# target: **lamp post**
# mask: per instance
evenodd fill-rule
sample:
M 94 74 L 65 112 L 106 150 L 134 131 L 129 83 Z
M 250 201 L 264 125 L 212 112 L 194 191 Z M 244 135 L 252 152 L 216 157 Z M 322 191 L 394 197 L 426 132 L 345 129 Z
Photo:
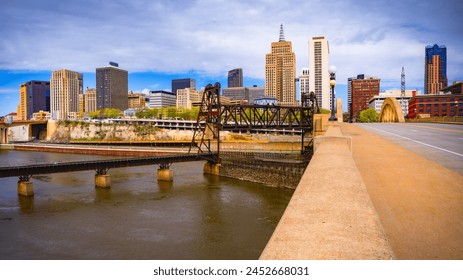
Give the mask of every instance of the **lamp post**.
M 330 79 L 331 95 L 331 116 L 329 119 L 329 121 L 337 121 L 337 117 L 335 115 L 335 95 L 334 91 L 336 83 L 336 67 L 332 65 L 333 66 L 330 66 L 328 70 L 330 75 Z

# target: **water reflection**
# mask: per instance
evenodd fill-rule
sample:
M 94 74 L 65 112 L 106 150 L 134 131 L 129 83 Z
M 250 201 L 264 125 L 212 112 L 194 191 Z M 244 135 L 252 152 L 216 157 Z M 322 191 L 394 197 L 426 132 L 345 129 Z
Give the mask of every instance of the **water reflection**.
M 29 197 L 18 195 L 18 203 L 22 214 L 30 214 L 33 212 L 34 206 L 34 197 Z
M 99 188 L 95 187 L 95 203 L 99 203 L 107 201 L 111 201 L 112 198 L 111 193 L 111 189 L 109 188 Z
M 0 259 L 257 259 L 271 235 L 291 196 L 292 191 L 271 188 L 252 183 L 202 174 L 203 162 L 173 163 L 174 181 L 157 181 L 155 166 L 148 166 L 114 169 L 110 170 L 112 184 L 110 188 L 94 188 L 94 171 L 74 172 L 33 176 L 35 198 L 17 196 L 16 178 L 0 178 L 0 223 Z M 57 161 L 85 159 L 83 155 L 46 154 L 11 151 L 0 153 L 0 162 L 27 161 L 33 160 L 43 162 L 50 159 Z
M 172 188 L 173 186 L 173 182 L 171 181 L 157 181 L 158 189 L 159 187 L 160 192 L 165 193 L 169 192 Z

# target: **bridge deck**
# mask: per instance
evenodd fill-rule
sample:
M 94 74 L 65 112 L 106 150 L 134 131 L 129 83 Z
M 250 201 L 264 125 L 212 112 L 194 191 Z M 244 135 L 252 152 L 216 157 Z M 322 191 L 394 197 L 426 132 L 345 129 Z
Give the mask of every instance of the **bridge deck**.
M 0 177 L 10 177 L 31 175 L 40 174 L 59 173 L 75 171 L 92 170 L 106 169 L 144 165 L 167 164 L 178 162 L 198 161 L 207 160 L 213 160 L 217 155 L 214 153 L 204 153 L 200 155 L 196 154 L 183 154 L 168 156 L 142 157 L 132 158 L 124 158 L 101 160 L 57 163 L 50 163 L 29 165 L 17 166 L 0 167 Z

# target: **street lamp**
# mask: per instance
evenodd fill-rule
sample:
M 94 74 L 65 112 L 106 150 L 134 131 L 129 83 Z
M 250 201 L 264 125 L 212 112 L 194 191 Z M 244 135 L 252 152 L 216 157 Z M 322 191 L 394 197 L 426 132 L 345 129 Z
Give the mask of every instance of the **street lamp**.
M 331 95 L 331 116 L 329 119 L 329 121 L 337 121 L 337 117 L 335 115 L 335 95 L 334 90 L 336 83 L 336 67 L 332 65 L 331 65 L 328 70 L 328 71 L 330 75 L 330 79 Z

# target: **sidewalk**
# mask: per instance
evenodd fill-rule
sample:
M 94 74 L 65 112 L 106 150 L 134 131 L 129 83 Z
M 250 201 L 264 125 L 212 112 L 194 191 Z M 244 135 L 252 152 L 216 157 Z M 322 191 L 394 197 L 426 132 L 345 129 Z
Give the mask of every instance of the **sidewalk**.
M 390 142 L 353 124 L 343 123 L 342 128 L 343 136 L 352 136 L 352 147 L 353 157 L 375 208 L 378 214 L 386 235 L 397 259 L 463 259 L 463 175 L 445 168 L 420 156 Z

